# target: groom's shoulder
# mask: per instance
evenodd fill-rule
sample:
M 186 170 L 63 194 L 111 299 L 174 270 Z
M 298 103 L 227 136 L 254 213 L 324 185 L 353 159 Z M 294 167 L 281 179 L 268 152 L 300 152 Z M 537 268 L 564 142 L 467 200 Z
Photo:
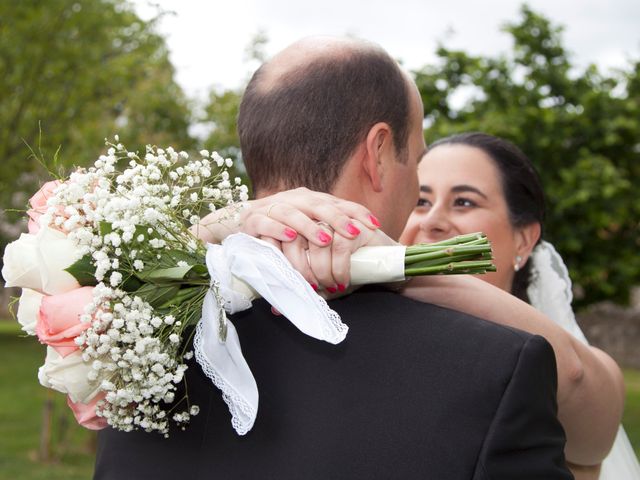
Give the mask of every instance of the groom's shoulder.
M 397 332 L 403 332 L 408 335 L 415 335 L 415 339 L 424 339 L 423 335 L 442 340 L 452 339 L 464 342 L 491 342 L 502 344 L 507 343 L 516 347 L 533 340 L 547 342 L 541 338 L 521 330 L 505 326 L 458 311 L 423 302 L 416 301 L 396 293 L 380 289 L 370 289 L 361 291 L 339 300 L 331 302 L 332 306 L 352 328 L 364 323 L 371 329 L 380 331 L 389 328 Z
M 461 396 L 453 396 L 458 398 L 483 392 L 497 402 L 503 395 L 505 386 L 516 376 L 535 374 L 544 377 L 545 386 L 551 387 L 555 381 L 555 358 L 552 347 L 543 337 L 504 326 L 456 311 L 412 300 L 392 292 L 367 290 L 331 303 L 331 307 L 339 313 L 342 319 L 349 327 L 349 333 L 345 342 L 351 354 L 350 358 L 369 355 L 375 351 L 375 360 L 369 361 L 381 369 L 386 365 L 402 368 L 405 373 L 413 378 L 427 378 L 434 382 L 456 383 L 452 388 L 460 388 Z M 424 386 L 428 391 L 430 383 Z

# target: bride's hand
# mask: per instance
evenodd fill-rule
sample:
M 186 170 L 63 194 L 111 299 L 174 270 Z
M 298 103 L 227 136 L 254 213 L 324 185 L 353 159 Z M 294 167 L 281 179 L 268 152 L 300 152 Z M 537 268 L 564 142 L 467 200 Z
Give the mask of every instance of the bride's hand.
M 356 238 L 364 229 L 375 230 L 379 227 L 379 222 L 368 209 L 359 204 L 341 199 L 325 193 L 313 191 L 306 188 L 298 188 L 277 193 L 251 202 L 250 207 L 241 213 L 241 232 L 270 241 L 291 242 L 300 235 L 312 244 L 322 247 L 331 244 L 333 235 L 330 230 L 321 228 L 317 222 L 325 223 L 337 233 L 347 238 Z
M 361 234 L 352 238 L 344 237 L 336 232 L 330 246 L 320 247 L 310 243 L 304 259 L 306 266 L 295 263 L 288 257 L 296 269 L 298 269 L 308 281 L 325 289 L 330 295 L 339 294 L 345 292 L 350 283 L 350 259 L 352 254 L 361 247 L 367 246 L 398 245 L 397 243 L 380 230 L 369 230 L 363 228 Z
M 299 188 L 281 192 L 259 199 L 245 202 L 242 208 L 233 206 L 213 212 L 201 219 L 200 223 L 190 229 L 203 242 L 218 243 L 232 233 L 241 232 L 263 239 L 282 249 L 281 244 L 296 242 L 301 236 L 307 241 L 320 247 L 330 245 L 333 239 L 331 232 L 319 227 L 317 222 L 323 222 L 330 226 L 335 232 L 349 238 L 355 238 L 363 229 L 376 230 L 379 226 L 378 220 L 368 209 L 356 203 L 340 199 L 329 194 L 313 191 L 306 188 Z M 359 221 L 357 228 L 354 220 Z
M 337 198 L 331 195 L 302 188 L 298 188 L 253 201 L 250 207 L 242 215 L 241 231 L 269 242 L 281 250 L 292 264 L 315 289 L 324 288 L 330 294 L 345 291 L 349 281 L 350 255 L 359 248 L 368 245 L 390 245 L 396 243 L 379 230 L 379 221 L 370 211 L 361 205 Z

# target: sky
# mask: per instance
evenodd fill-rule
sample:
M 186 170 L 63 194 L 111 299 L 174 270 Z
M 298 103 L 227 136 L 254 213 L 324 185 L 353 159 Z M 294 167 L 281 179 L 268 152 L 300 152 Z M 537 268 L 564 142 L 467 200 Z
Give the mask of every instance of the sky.
M 511 36 L 499 30 L 502 24 L 518 20 L 521 2 L 514 0 L 326 0 L 310 2 L 293 0 L 130 0 L 142 18 L 149 18 L 159 8 L 176 13 L 164 17 L 158 29 L 167 39 L 172 61 L 177 70 L 176 80 L 192 98 L 203 98 L 209 89 L 237 88 L 243 85 L 258 64 L 247 60 L 246 47 L 258 32 L 263 32 L 269 40 L 266 49 L 267 55 L 272 55 L 297 39 L 314 34 L 351 35 L 377 42 L 409 69 L 416 69 L 435 60 L 435 51 L 438 43 L 474 54 L 491 55 L 510 52 Z M 573 54 L 572 58 L 580 68 L 594 62 L 605 70 L 626 65 L 627 60 L 640 58 L 640 0 L 529 0 L 527 5 L 565 27 L 562 44 Z

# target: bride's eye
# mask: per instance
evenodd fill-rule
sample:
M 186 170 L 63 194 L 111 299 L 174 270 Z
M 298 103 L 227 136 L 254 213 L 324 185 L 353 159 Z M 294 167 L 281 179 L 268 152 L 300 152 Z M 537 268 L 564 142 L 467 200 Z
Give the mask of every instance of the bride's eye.
M 455 199 L 454 204 L 455 206 L 460 207 L 473 207 L 477 206 L 476 202 L 470 199 L 464 197 L 460 197 Z
M 431 205 L 430 201 L 427 199 L 423 198 L 419 198 L 417 202 L 416 207 L 426 207 Z

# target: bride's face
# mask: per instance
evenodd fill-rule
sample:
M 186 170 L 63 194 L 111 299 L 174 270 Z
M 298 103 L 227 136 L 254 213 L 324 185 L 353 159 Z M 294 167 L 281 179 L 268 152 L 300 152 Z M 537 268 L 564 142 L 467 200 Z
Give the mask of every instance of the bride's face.
M 518 231 L 510 224 L 507 206 L 500 179 L 499 171 L 491 158 L 478 148 L 462 145 L 441 145 L 428 152 L 423 158 L 418 170 L 420 189 L 420 198 L 409 219 L 400 240 L 404 244 L 439 241 L 456 235 L 481 231 L 485 233 L 491 242 L 497 272 L 479 276 L 485 280 L 510 292 L 513 279 L 515 258 L 518 253 Z

